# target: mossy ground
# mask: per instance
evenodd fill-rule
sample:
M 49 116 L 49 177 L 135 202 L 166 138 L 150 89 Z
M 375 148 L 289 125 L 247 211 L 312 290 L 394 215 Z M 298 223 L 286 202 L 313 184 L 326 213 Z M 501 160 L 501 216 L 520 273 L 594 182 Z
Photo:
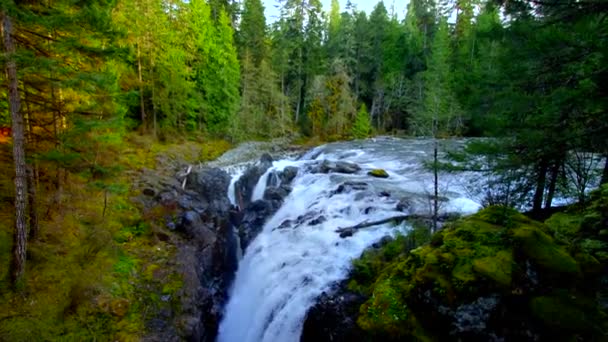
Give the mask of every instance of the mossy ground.
M 159 163 L 172 163 L 178 159 L 191 162 L 214 159 L 230 147 L 227 142 L 215 140 L 181 141 L 160 144 L 149 137 L 132 134 L 118 144 L 110 145 L 98 156 L 97 167 L 64 174 L 63 188 L 61 192 L 41 181 L 39 193 L 40 234 L 35 240 L 29 241 L 25 283 L 17 290 L 11 288 L 8 270 L 11 257 L 13 211 L 12 204 L 12 173 L 9 150 L 6 145 L 1 146 L 2 170 L 0 177 L 0 272 L 0 341 L 138 341 L 145 332 L 145 320 L 157 311 L 177 305 L 182 279 L 173 262 L 176 247 L 163 225 L 161 217 L 170 209 L 160 208 L 144 215 L 141 209 L 130 199 L 138 194 L 132 185 L 142 168 L 157 168 Z M 53 165 L 41 165 L 41 171 L 49 175 L 54 174 Z
M 586 209 L 556 214 L 545 223 L 534 221 L 511 209 L 500 207 L 489 207 L 476 214 L 451 223 L 428 239 L 430 242 L 412 250 L 407 249 L 406 237 L 399 238 L 381 249 L 368 251 L 355 262 L 348 288 L 370 297 L 360 308 L 358 324 L 372 339 L 395 340 L 448 340 L 456 338 L 449 332 L 453 327 L 453 318 L 448 313 L 481 297 L 499 296 L 503 303 L 500 310 L 502 317 L 491 323 L 498 326 L 519 320 L 542 338 L 573 339 L 601 339 L 608 330 L 607 317 L 600 304 L 602 296 L 607 296 L 601 284 L 606 281 L 608 266 L 603 257 L 608 249 L 605 238 L 598 233 L 606 228 L 608 209 L 608 185 L 594 193 L 591 205 Z M 509 327 L 501 326 L 502 332 L 509 331 Z

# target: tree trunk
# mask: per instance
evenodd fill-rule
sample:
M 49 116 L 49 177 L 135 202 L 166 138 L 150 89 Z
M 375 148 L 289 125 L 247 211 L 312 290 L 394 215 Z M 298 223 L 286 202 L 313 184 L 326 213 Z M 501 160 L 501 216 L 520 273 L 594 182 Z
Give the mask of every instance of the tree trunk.
M 24 128 L 24 123 L 22 114 L 20 111 L 20 96 L 18 88 L 17 67 L 14 59 L 15 47 L 12 34 L 13 32 L 11 17 L 3 10 L 1 15 L 4 44 L 4 48 L 6 55 L 5 68 L 8 84 L 8 91 L 9 109 L 11 114 L 12 124 L 13 146 L 13 154 L 15 173 L 15 227 L 13 251 L 12 278 L 13 284 L 17 285 L 24 280 L 26 258 L 27 228 L 26 212 L 27 206 L 27 183 L 25 153 Z
M 33 163 L 27 167 L 28 204 L 29 208 L 29 224 L 30 228 L 29 235 L 29 239 L 31 240 L 35 239 L 38 234 L 39 228 L 36 199 L 37 193 L 37 176 L 38 172 L 35 157 Z M 26 144 L 34 151 L 36 151 L 36 143 L 33 131 L 33 114 L 30 108 L 27 96 L 27 91 L 24 86 L 23 91 L 26 110 L 25 113 L 25 128 L 27 135 Z
M 434 149 L 433 156 L 434 160 L 433 164 L 434 184 L 433 210 L 433 226 L 432 233 L 437 232 L 438 226 L 438 212 L 439 208 L 438 183 L 438 144 L 437 139 L 438 138 L 434 137 Z
M 554 198 L 559 172 L 561 166 L 561 162 L 560 161 L 556 161 L 552 166 L 550 171 L 550 175 L 549 184 L 547 195 L 545 199 L 545 209 L 547 209 L 551 208 L 553 198 Z
M 608 183 L 608 154 L 604 154 L 605 162 L 601 180 L 601 184 L 605 184 Z
M 535 192 L 533 198 L 533 206 L 532 211 L 539 214 L 542 209 L 546 179 L 547 165 L 546 161 L 541 160 L 538 167 Z

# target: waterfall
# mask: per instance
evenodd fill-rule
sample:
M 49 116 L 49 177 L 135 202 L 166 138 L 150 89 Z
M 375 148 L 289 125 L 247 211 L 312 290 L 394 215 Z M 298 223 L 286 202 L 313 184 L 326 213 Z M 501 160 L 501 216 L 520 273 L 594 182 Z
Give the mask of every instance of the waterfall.
M 262 199 L 264 194 L 264 192 L 267 186 L 268 178 L 271 173 L 273 168 L 271 167 L 261 176 L 252 193 L 251 200 L 251 202 Z
M 248 246 L 240 263 L 219 330 L 218 342 L 293 342 L 299 340 L 306 313 L 321 293 L 329 290 L 332 284 L 347 277 L 353 259 L 359 257 L 366 248 L 383 237 L 410 229 L 407 225 L 393 227 L 389 224 L 363 229 L 351 237 L 343 239 L 334 231 L 338 228 L 352 226 L 365 221 L 374 221 L 402 214 L 395 209 L 400 199 L 407 195 L 419 208 L 427 204 L 426 186 L 420 180 L 431 176 L 421 168 L 421 154 L 427 155 L 428 145 L 415 143 L 404 149 L 401 141 L 387 140 L 373 143 L 369 141 L 334 144 L 315 149 L 297 161 L 287 160 L 275 161 L 270 169 L 259 179 L 252 196 L 252 201 L 262 198 L 270 176 L 289 165 L 298 167 L 299 171 L 291 185 L 293 189 L 277 212 L 265 223 L 261 232 Z M 363 169 L 353 174 L 321 173 L 314 171 L 322 159 L 355 162 Z M 446 207 L 463 212 L 475 211 L 480 205 L 468 198 L 461 187 L 451 186 Z M 392 176 L 386 179 L 373 178 L 366 173 L 373 168 L 383 168 Z

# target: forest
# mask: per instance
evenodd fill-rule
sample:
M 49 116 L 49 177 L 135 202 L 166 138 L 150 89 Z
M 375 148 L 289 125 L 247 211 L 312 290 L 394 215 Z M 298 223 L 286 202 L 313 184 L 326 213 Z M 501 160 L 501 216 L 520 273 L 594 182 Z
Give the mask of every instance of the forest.
M 90 285 L 73 280 L 90 273 L 92 284 L 117 284 L 112 295 L 130 298 L 137 294 L 129 269 L 137 267 L 156 245 L 140 242 L 145 220 L 129 200 L 131 177 L 127 171 L 154 166 L 155 153 L 195 142 L 204 146 L 203 158 L 211 159 L 238 142 L 288 137 L 312 144 L 380 135 L 493 138 L 490 143 L 470 147 L 470 155 L 484 155 L 499 178 L 488 200 L 510 205 L 525 203 L 532 212 L 551 211 L 553 199 L 562 191 L 585 203 L 593 172 L 598 171 L 601 184 L 608 182 L 608 2 L 597 0 L 410 0 L 403 20 L 380 0 L 370 14 L 357 9 L 356 3 L 332 1 L 329 9 L 323 9 L 320 0 L 278 0 L 279 17 L 270 24 L 262 0 L 65 0 L 25 1 L 1 0 L 2 39 L 0 105 L 0 308 L 19 308 L 0 315 L 0 339 L 23 340 L 59 336 L 79 340 L 96 330 L 125 341 L 141 332 L 141 317 L 120 312 L 121 302 L 109 300 L 114 314 L 97 318 L 79 304 Z M 107 319 L 125 323 L 106 332 Z M 163 280 L 169 291 L 179 283 L 168 276 Z M 453 158 L 472 168 L 479 167 L 455 154 Z M 108 226 L 108 236 L 99 233 L 100 226 Z M 27 310 L 28 296 L 36 298 Z

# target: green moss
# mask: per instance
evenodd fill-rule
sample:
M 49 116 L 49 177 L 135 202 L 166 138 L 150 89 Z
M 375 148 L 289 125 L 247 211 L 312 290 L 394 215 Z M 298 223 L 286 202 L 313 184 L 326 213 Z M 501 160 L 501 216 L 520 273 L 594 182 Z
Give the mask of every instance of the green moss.
M 389 177 L 388 173 L 385 170 L 381 169 L 372 169 L 374 170 L 370 170 L 367 174 L 373 177 L 382 178 L 387 178 Z
M 577 253 L 574 257 L 582 269 L 583 273 L 592 275 L 597 274 L 601 271 L 602 267 L 599 261 L 594 257 L 586 253 Z
M 370 331 L 381 331 L 392 336 L 404 336 L 408 330 L 407 321 L 409 313 L 407 306 L 401 299 L 399 293 L 392 285 L 390 280 L 386 280 L 376 285 L 370 300 L 361 306 L 360 311 L 360 315 L 357 322 L 362 329 Z
M 524 226 L 513 231 L 513 236 L 518 242 L 522 252 L 537 264 L 546 270 L 566 274 L 575 275 L 580 273 L 580 268 L 574 259 L 562 248 L 555 243 L 552 238 L 543 232 L 536 228 L 531 226 Z
M 486 208 L 474 215 L 474 217 L 480 220 L 488 223 L 500 225 L 507 226 L 518 223 L 527 223 L 531 221 L 520 213 L 513 209 L 508 207 L 500 206 L 491 206 Z
M 556 239 L 562 242 L 571 242 L 576 236 L 580 230 L 583 219 L 580 215 L 576 215 L 564 213 L 556 213 L 544 222 Z
M 499 251 L 496 255 L 474 260 L 473 263 L 473 270 L 487 278 L 492 280 L 502 286 L 507 287 L 511 285 L 512 268 L 513 262 L 513 257 L 511 251 Z
M 585 311 L 575 305 L 572 300 L 559 296 L 542 296 L 531 299 L 530 308 L 533 315 L 544 324 L 553 329 L 569 331 L 587 331 L 593 328 L 592 324 Z
M 592 239 L 583 239 L 579 244 L 583 251 L 587 253 L 593 253 L 601 251 L 608 251 L 608 244 L 600 240 Z
M 473 267 L 471 263 L 467 260 L 462 260 L 456 265 L 452 271 L 452 276 L 454 279 L 463 283 L 474 282 L 477 278 L 473 271 Z

